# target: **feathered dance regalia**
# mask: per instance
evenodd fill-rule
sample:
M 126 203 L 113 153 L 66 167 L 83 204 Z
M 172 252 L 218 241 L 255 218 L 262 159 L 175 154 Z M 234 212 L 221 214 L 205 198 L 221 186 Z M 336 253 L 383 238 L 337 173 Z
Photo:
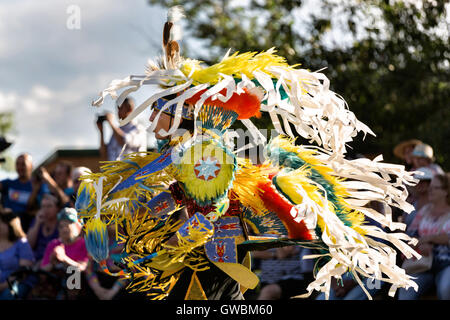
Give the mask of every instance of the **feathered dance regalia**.
M 349 160 L 345 158 L 347 145 L 358 132 L 373 134 L 367 126 L 357 120 L 342 98 L 329 89 L 329 81 L 324 74 L 290 66 L 273 49 L 258 53 L 253 52 L 228 54 L 217 64 L 204 67 L 200 61 L 182 58 L 173 31 L 180 13 L 174 9 L 169 11 L 163 34 L 163 56 L 158 63 L 149 62 L 145 75 L 113 81 L 92 104 L 99 107 L 108 94 L 120 104 L 127 95 L 147 85 L 155 85 L 160 88 L 120 123 L 125 124 L 149 107 L 157 114 L 149 129 L 154 130 L 162 113 L 173 117 L 169 130 L 159 130 L 159 134 L 168 138 L 169 142 L 161 153 L 138 153 L 125 155 L 124 160 L 104 162 L 100 172 L 83 176 L 76 207 L 85 227 L 87 247 L 93 258 L 109 272 L 104 262 L 108 255 L 106 225 L 115 224 L 117 236 L 124 245 L 121 274 L 130 278 L 129 290 L 145 292 L 153 299 L 162 299 L 170 295 L 180 277 L 190 275 L 184 299 L 206 299 L 211 296 L 201 279 L 202 272 L 213 269 L 239 283 L 242 291 L 257 286 L 258 277 L 250 271 L 250 251 L 290 245 L 299 245 L 314 249 L 315 254 L 305 258 L 317 259 L 314 275 L 315 279 L 306 289 L 304 298 L 316 290 L 328 293 L 332 277 L 338 278 L 350 271 L 361 286 L 360 276 L 392 283 L 389 294 L 393 296 L 398 287 L 416 287 L 410 276 L 396 265 L 396 249 L 407 257 L 420 257 L 408 244 L 415 245 L 415 240 L 400 232 L 385 232 L 380 228 L 365 223 L 365 217 L 369 217 L 391 231 L 404 229 L 404 224 L 391 222 L 391 205 L 410 213 L 413 207 L 406 202 L 407 192 L 405 186 L 417 182 L 401 166 L 383 163 L 381 158 Z M 239 120 L 250 132 L 252 146 L 265 145 L 265 162 L 257 164 L 239 156 L 230 143 L 230 125 Z M 250 119 L 260 117 L 266 111 L 279 135 L 268 141 Z M 194 120 L 195 126 L 185 134 L 177 134 L 181 122 Z M 298 135 L 316 145 L 295 145 L 293 129 Z M 371 201 L 384 203 L 384 214 L 368 206 Z M 187 212 L 187 218 L 182 220 L 180 213 Z

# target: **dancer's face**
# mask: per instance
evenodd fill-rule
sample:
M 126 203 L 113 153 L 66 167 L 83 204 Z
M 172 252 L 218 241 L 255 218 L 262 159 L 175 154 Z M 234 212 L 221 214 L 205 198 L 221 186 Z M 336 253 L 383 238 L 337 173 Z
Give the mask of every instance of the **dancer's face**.
M 167 114 L 163 113 L 161 113 L 154 131 L 156 139 L 165 139 L 169 138 L 166 136 L 162 136 L 159 132 L 161 129 L 167 132 L 170 128 L 171 122 L 173 121 L 171 116 Z M 149 119 L 150 122 L 153 122 L 156 116 L 159 111 L 154 109 Z

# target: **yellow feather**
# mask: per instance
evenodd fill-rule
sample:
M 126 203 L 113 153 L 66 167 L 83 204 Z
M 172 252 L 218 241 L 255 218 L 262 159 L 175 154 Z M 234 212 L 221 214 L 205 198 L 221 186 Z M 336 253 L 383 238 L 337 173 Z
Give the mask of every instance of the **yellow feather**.
M 261 216 L 266 214 L 267 210 L 259 194 L 258 184 L 269 182 L 268 178 L 269 174 L 277 172 L 276 168 L 267 165 L 257 166 L 253 165 L 250 160 L 242 158 L 238 158 L 238 169 L 235 175 L 235 179 L 231 190 L 235 199 L 240 201 L 243 206 L 252 208 L 254 213 Z
M 195 60 L 186 60 L 181 67 L 181 71 L 187 76 L 190 76 L 194 81 L 194 85 L 202 83 L 216 84 L 221 78 L 220 73 L 233 76 L 241 79 L 241 74 L 245 74 L 250 79 L 254 79 L 253 72 L 256 71 L 263 71 L 269 67 L 276 66 L 288 68 L 293 68 L 299 65 L 290 66 L 286 63 L 285 58 L 274 54 L 275 50 L 271 49 L 267 51 L 258 53 L 254 52 L 248 52 L 240 54 L 237 52 L 230 56 L 225 58 L 220 62 L 208 67 L 202 68 L 200 64 L 202 62 Z M 266 73 L 272 76 L 267 70 Z

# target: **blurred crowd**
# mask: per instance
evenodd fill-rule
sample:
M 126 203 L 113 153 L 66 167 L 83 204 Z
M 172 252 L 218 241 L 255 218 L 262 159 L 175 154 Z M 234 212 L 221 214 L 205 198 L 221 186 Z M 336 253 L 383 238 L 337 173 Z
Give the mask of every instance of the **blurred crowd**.
M 103 300 L 118 299 L 140 299 L 146 296 L 128 293 L 126 287 L 129 279 L 113 277 L 102 272 L 100 266 L 91 259 L 86 249 L 82 227 L 74 207 L 80 182 L 79 177 L 92 170 L 85 167 L 75 167 L 67 161 L 60 161 L 51 173 L 43 167 L 33 170 L 32 157 L 25 152 L 16 158 L 17 178 L 0 181 L 1 204 L 0 211 L 0 299 L 99 299 Z M 419 182 L 413 186 L 406 186 L 409 193 L 408 201 L 413 205 L 414 211 L 410 213 L 392 210 L 393 221 L 405 223 L 407 234 L 419 240 L 415 248 L 424 258 L 412 262 L 398 253 L 398 265 L 402 265 L 415 277 L 419 287 L 419 291 L 399 289 L 393 298 L 388 296 L 389 284 L 362 278 L 362 283 L 374 299 L 450 299 L 450 255 L 449 246 L 450 224 L 450 175 L 435 163 L 432 147 L 418 140 L 410 140 L 399 144 L 393 151 Z M 246 292 L 245 299 L 278 300 L 300 295 L 306 292 L 306 287 L 313 278 L 315 261 L 301 258 L 314 253 L 309 249 L 298 247 L 286 247 L 253 253 L 253 269 L 261 279 L 257 288 Z M 340 280 L 332 283 L 330 296 L 331 300 L 364 300 L 368 297 L 349 272 Z M 110 270 L 116 269 L 121 255 L 121 244 L 116 241 L 114 228 L 110 227 L 110 255 L 108 266 Z M 324 294 L 317 294 L 308 299 L 325 299 Z M 114 147 L 117 153 L 121 145 L 117 143 Z M 377 210 L 378 203 L 370 203 Z M 382 228 L 373 221 L 366 221 Z M 103 150 L 103 154 L 109 154 L 108 150 Z
M 30 154 L 21 154 L 16 161 L 17 179 L 7 179 L 0 182 L 1 199 L 0 230 L 0 299 L 112 299 L 121 295 L 127 280 L 122 278 L 114 278 L 100 272 L 99 266 L 90 258 L 86 249 L 82 227 L 74 207 L 77 191 L 80 184 L 79 176 L 90 171 L 89 167 L 74 167 L 68 162 L 62 161 L 58 163 L 51 175 L 45 168 L 41 168 L 33 174 L 32 161 Z M 114 236 L 110 236 L 111 255 L 113 258 L 118 247 Z
M 65 161 L 59 161 L 50 173 L 44 166 L 34 169 L 31 154 L 24 153 L 18 156 L 15 163 L 17 178 L 0 181 L 0 300 L 25 299 L 37 300 L 42 299 L 51 300 L 55 299 L 62 300 L 94 299 L 109 300 L 114 299 L 141 298 L 140 294 L 128 294 L 125 290 L 128 280 L 123 277 L 114 277 L 101 272 L 101 268 L 89 255 L 86 248 L 82 225 L 74 208 L 81 176 L 92 171 L 88 167 L 74 167 L 72 163 Z M 99 131 L 101 160 L 115 160 L 127 153 L 146 150 L 146 131 L 133 120 L 124 126 L 118 126 L 113 114 L 109 113 L 97 119 L 96 126 Z M 110 257 L 107 262 L 109 269 L 113 272 L 120 270 L 113 261 L 119 261 L 122 248 L 117 242 L 113 227 L 110 227 L 109 247 Z M 134 100 L 127 97 L 117 109 L 118 119 L 124 119 L 134 110 Z M 106 123 L 112 128 L 112 134 L 108 142 L 104 141 L 103 128 Z

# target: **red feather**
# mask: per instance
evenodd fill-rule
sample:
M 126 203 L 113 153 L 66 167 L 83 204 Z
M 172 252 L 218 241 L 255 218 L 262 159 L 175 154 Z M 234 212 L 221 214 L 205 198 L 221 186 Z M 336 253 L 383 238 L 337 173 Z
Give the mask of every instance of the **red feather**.
M 288 237 L 291 239 L 312 240 L 312 236 L 306 225 L 303 221 L 297 222 L 294 219 L 291 215 L 290 212 L 293 206 L 289 201 L 280 195 L 273 187 L 271 182 L 267 182 L 265 183 L 261 183 L 257 186 L 260 190 L 260 196 L 264 204 L 269 211 L 276 213 L 278 217 L 283 223 L 286 227 L 288 231 Z

